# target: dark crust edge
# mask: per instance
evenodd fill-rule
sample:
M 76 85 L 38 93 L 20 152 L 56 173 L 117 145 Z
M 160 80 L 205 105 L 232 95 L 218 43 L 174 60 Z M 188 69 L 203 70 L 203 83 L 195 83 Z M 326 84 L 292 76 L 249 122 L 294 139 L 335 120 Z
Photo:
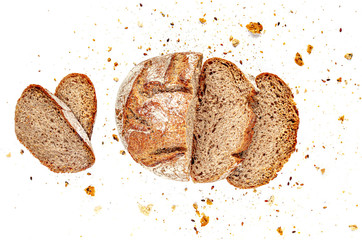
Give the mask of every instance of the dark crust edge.
M 92 82 L 88 76 L 84 74 L 78 73 L 70 73 L 61 80 L 56 88 L 54 95 L 58 97 L 58 92 L 59 90 L 68 79 L 75 77 L 80 77 L 86 80 L 91 87 L 91 88 L 94 93 L 94 97 L 93 102 L 94 100 L 93 110 L 91 120 L 91 126 L 89 130 L 89 134 L 88 135 L 90 139 L 92 135 L 95 121 L 97 113 L 97 100 L 95 88 Z M 85 129 L 87 132 L 88 134 L 88 128 L 87 130 Z
M 251 104 L 253 101 L 253 96 L 257 94 L 255 89 L 250 82 L 246 77 L 242 71 L 233 63 L 227 60 L 217 57 L 213 57 L 215 58 L 210 58 L 205 61 L 202 68 L 200 77 L 199 82 L 200 83 L 197 92 L 197 98 L 201 90 L 200 87 L 202 81 L 206 78 L 205 73 L 205 69 L 207 65 L 215 61 L 218 61 L 225 64 L 229 67 L 234 79 L 234 71 L 242 76 L 242 79 L 250 85 L 251 90 L 247 96 L 248 104 L 248 110 L 250 117 L 248 121 L 247 127 L 244 132 L 243 136 L 242 145 L 235 151 L 240 153 L 246 150 L 251 143 L 253 134 L 254 134 L 253 128 L 256 123 L 256 116 L 252 109 Z M 230 156 L 235 159 L 236 164 L 229 167 L 226 171 L 221 173 L 214 177 L 201 181 L 197 180 L 191 173 L 193 172 L 190 170 L 190 175 L 193 182 L 198 183 L 214 182 L 218 180 L 226 174 L 229 174 L 235 170 L 238 166 L 244 159 L 237 157 L 233 154 Z M 194 149 L 194 145 L 193 143 L 192 155 L 193 157 Z M 190 167 L 192 169 L 192 163 Z
M 95 162 L 95 156 L 93 151 L 85 142 L 76 130 L 72 127 L 70 123 L 63 113 L 63 109 L 43 87 L 39 85 L 35 84 L 31 84 L 25 89 L 18 100 L 16 105 L 15 116 L 14 118 L 15 124 L 14 126 L 16 127 L 16 113 L 18 109 L 18 105 L 21 99 L 24 98 L 24 93 L 27 91 L 31 90 L 32 88 L 36 88 L 40 90 L 44 93 L 45 93 L 47 97 L 51 100 L 60 111 L 61 114 L 71 129 L 73 129 L 75 134 L 79 137 L 82 142 L 85 148 L 89 150 L 91 152 L 92 158 L 88 165 L 87 166 L 83 168 L 79 168 L 79 170 L 73 171 L 57 171 L 51 167 L 53 166 L 42 161 L 26 146 L 23 143 L 19 138 L 17 134 L 15 134 L 19 142 L 28 149 L 28 150 L 33 156 L 39 160 L 41 164 L 45 166 L 50 170 L 53 172 L 58 173 L 74 173 L 82 171 L 87 169 L 91 167 Z
M 289 152 L 289 154 L 284 158 L 280 159 L 281 164 L 277 166 L 277 167 L 274 172 L 274 175 L 270 178 L 265 181 L 255 185 L 246 187 L 240 186 L 238 186 L 232 182 L 231 181 L 228 176 L 227 180 L 230 184 L 237 188 L 244 189 L 250 189 L 262 186 L 267 184 L 278 176 L 278 172 L 283 168 L 284 164 L 288 162 L 290 157 L 294 152 L 296 148 L 297 140 L 297 134 L 299 127 L 300 120 L 299 116 L 299 112 L 296 106 L 296 104 L 294 100 L 294 96 L 289 86 L 280 78 L 276 75 L 271 73 L 266 72 L 258 75 L 255 79 L 255 81 L 258 87 L 259 87 L 260 78 L 261 79 L 268 76 L 272 77 L 277 81 L 282 84 L 283 87 L 287 90 L 290 95 L 288 99 L 288 100 L 292 106 L 298 118 L 295 124 L 297 126 L 294 130 L 295 136 L 296 137 L 292 139 L 294 143 Z

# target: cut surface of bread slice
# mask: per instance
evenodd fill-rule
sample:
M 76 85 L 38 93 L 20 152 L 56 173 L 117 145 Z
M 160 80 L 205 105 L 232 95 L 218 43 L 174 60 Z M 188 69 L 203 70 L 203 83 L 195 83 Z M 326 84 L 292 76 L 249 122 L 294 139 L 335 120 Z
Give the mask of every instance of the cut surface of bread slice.
M 17 103 L 15 113 L 15 132 L 18 139 L 40 162 L 54 172 L 61 173 L 82 171 L 94 165 L 95 159 L 88 136 L 69 108 L 60 100 L 49 92 L 49 91 L 38 85 L 29 85 L 23 92 Z
M 236 65 L 226 60 L 218 58 L 211 58 L 204 63 L 200 79 L 196 109 L 196 119 L 194 124 L 193 149 L 190 174 L 194 182 L 212 182 L 217 180 L 226 178 L 242 160 L 239 156 L 242 151 L 246 150 L 250 143 L 253 133 L 252 129 L 255 123 L 255 116 L 250 105 L 251 97 L 256 93 L 253 87 Z
M 92 82 L 86 75 L 77 73 L 72 73 L 63 78 L 56 89 L 55 94 L 58 98 L 62 100 L 73 112 L 75 116 L 78 120 L 84 129 L 87 133 L 89 138 L 91 138 L 97 110 L 97 101 L 96 96 L 95 89 Z
M 196 99 L 196 91 L 202 63 L 202 54 L 191 52 L 180 52 L 152 58 L 142 62 L 133 68 L 120 87 L 117 97 L 115 109 L 118 132 L 123 143 L 134 160 L 157 175 L 173 180 L 188 181 L 190 177 L 190 168 L 193 128 Z
M 277 172 L 280 171 L 291 155 L 294 152 L 297 140 L 297 132 L 299 125 L 299 120 L 298 111 L 291 91 L 287 84 L 274 74 L 266 73 L 262 73 L 256 77 L 255 81 L 259 90 L 258 94 L 254 96 L 254 102 L 252 106 L 257 118 L 254 130 L 255 132 L 250 145 L 248 149 L 241 154 L 243 161 L 237 168 L 227 179 L 229 183 L 239 188 L 254 188 L 268 183 L 277 176 Z

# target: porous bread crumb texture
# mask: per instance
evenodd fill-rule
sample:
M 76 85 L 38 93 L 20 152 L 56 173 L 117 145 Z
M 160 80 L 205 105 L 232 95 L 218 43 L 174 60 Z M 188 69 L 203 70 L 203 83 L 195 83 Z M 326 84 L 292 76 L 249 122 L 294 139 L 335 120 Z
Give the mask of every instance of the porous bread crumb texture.
M 246 27 L 251 33 L 256 34 L 260 34 L 262 32 L 263 28 L 263 26 L 258 22 L 250 22 L 250 23 L 246 25 Z
M 198 102 L 196 108 L 196 118 L 194 131 L 193 150 L 191 165 L 191 177 L 196 182 L 210 182 L 225 178 L 236 166 L 241 160 L 239 154 L 247 148 L 251 141 L 252 133 L 252 128 L 255 123 L 255 116 L 249 104 L 252 96 L 255 92 L 252 86 L 237 67 L 229 61 L 217 58 L 212 58 L 205 62 L 200 79 L 200 84 L 198 94 Z
M 255 132 L 249 148 L 240 155 L 244 160 L 227 179 L 229 183 L 239 188 L 254 188 L 268 183 L 277 176 L 277 174 L 288 160 L 292 153 L 294 152 L 297 140 L 297 132 L 299 125 L 299 117 L 295 102 L 293 100 L 293 95 L 290 89 L 278 76 L 268 73 L 264 73 L 257 76 L 256 81 L 257 86 L 260 90 L 258 94 L 254 96 L 254 102 L 252 106 L 257 119 L 254 129 Z
M 70 108 L 81 125 L 86 132 L 89 138 L 91 138 L 97 110 L 97 101 L 96 96 L 95 89 L 92 82 L 86 75 L 77 73 L 72 73 L 63 78 L 56 89 L 55 95 L 65 103 Z
M 303 66 L 304 64 L 304 62 L 300 53 L 298 52 L 297 51 L 294 61 L 295 59 L 295 63 L 300 66 Z
M 15 129 L 16 135 L 20 142 L 44 165 L 48 167 L 51 171 L 60 173 L 69 172 L 78 172 L 83 170 L 92 166 L 95 160 L 92 150 L 82 139 L 70 124 L 62 112 L 62 108 L 49 96 L 43 88 L 37 85 L 31 85 L 25 89 L 17 104 L 15 114 Z

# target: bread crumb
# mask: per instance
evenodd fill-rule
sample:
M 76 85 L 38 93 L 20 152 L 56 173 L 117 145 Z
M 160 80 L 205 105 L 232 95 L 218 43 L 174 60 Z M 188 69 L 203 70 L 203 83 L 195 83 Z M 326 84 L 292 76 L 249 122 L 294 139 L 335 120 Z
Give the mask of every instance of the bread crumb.
M 24 150 L 22 148 L 20 151 L 20 154 L 24 154 Z
M 87 172 L 87 175 L 90 176 L 92 174 L 89 172 Z
M 103 207 L 99 205 L 95 207 L 94 210 L 95 213 L 99 213 L 102 208 Z
M 239 45 L 240 41 L 237 39 L 232 39 L 232 42 L 231 40 L 233 47 L 237 47 Z
M 200 212 L 198 211 L 198 207 L 197 203 L 194 203 L 193 206 L 198 217 L 200 217 Z
M 118 77 L 114 77 L 113 79 L 116 83 L 117 81 L 118 83 L 119 79 Z
M 173 213 L 175 211 L 176 207 L 176 205 L 172 205 L 171 208 Z
M 271 207 L 272 205 L 273 204 L 275 199 L 274 195 L 271 195 L 268 201 L 268 203 Z
M 118 142 L 119 140 L 118 136 L 115 134 L 111 135 L 114 137 L 112 138 Z
M 199 18 L 200 23 L 205 24 L 206 23 L 206 19 L 204 18 Z
M 346 53 L 344 57 L 348 60 L 351 60 L 353 56 L 353 53 L 347 53 L 347 55 Z
M 143 27 L 143 23 L 139 21 L 138 20 L 137 26 L 138 24 L 138 27 L 142 28 Z
M 278 226 L 277 231 L 280 235 L 283 235 L 283 231 L 281 227 L 279 227 Z
M 120 153 L 121 155 L 125 155 L 127 153 L 123 150 L 121 150 Z
M 212 200 L 208 198 L 206 200 L 207 205 L 212 205 L 213 204 L 213 200 Z
M 355 225 L 349 225 L 349 227 L 352 231 L 356 231 L 358 229 L 357 225 L 353 224 Z
M 108 57 L 107 62 L 111 62 L 111 58 L 109 58 Z
M 144 206 L 139 203 L 138 204 L 138 205 L 140 212 L 146 216 L 150 216 L 149 215 L 152 209 L 153 205 L 154 204 L 149 204 L 146 206 Z
M 262 32 L 263 28 L 263 26 L 258 22 L 250 22 L 250 23 L 246 25 L 246 27 L 251 33 L 256 34 L 260 34 Z
M 233 36 L 230 36 L 229 39 L 229 41 L 232 41 L 233 40 Z
M 322 168 L 321 171 L 321 172 L 323 176 L 325 172 L 325 168 Z
M 340 76 L 337 80 L 337 82 L 342 82 L 342 78 Z
M 106 51 L 110 52 L 112 49 L 112 47 L 108 47 L 108 50 Z
M 88 186 L 85 190 L 86 193 L 91 196 L 95 196 L 95 188 L 92 186 Z
M 202 227 L 206 226 L 209 222 L 209 216 L 206 216 L 203 212 L 202 217 L 200 220 L 201 226 Z
M 10 152 L 5 156 L 9 158 L 11 157 L 11 152 Z
M 65 181 L 65 186 L 66 188 L 69 184 L 69 182 Z
M 339 122 L 340 120 L 342 124 L 343 123 L 345 119 L 344 115 L 343 115 L 338 118 Z
M 303 66 L 304 64 L 301 54 L 298 52 L 297 51 L 295 58 L 295 63 L 300 66 Z
M 310 55 L 313 49 L 313 46 L 312 45 L 308 45 L 307 48 L 308 55 L 309 53 Z

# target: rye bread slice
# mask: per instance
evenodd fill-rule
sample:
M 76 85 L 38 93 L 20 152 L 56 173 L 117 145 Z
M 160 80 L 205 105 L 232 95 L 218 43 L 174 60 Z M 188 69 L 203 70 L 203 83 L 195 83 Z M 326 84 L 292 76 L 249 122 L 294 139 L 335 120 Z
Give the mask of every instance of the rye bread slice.
M 226 60 L 218 58 L 211 58 L 206 61 L 203 66 L 198 92 L 198 101 L 196 107 L 196 119 L 194 125 L 193 148 L 190 174 L 194 182 L 212 182 L 217 180 L 226 178 L 229 174 L 241 162 L 240 153 L 248 148 L 253 134 L 253 127 L 255 123 L 255 116 L 250 105 L 255 91 L 252 85 L 236 65 Z
M 95 159 L 88 136 L 69 108 L 60 100 L 49 92 L 49 91 L 38 85 L 29 85 L 23 92 L 17 103 L 15 113 L 15 132 L 18 139 L 40 162 L 54 172 L 61 173 L 82 171 L 94 165 Z
M 238 167 L 227 179 L 229 183 L 236 187 L 245 189 L 257 187 L 268 183 L 277 176 L 278 173 L 294 151 L 297 141 L 297 132 L 299 125 L 299 120 L 298 111 L 291 91 L 287 84 L 274 74 L 266 73 L 262 73 L 256 77 L 256 84 L 259 89 L 258 94 L 253 97 L 254 101 L 252 106 L 257 118 L 254 130 L 255 131 L 252 142 L 247 150 L 243 152 L 241 156 L 244 160 Z
M 193 52 L 180 52 L 152 58 L 140 63 L 133 68 L 120 87 L 117 97 L 115 109 L 117 127 L 121 140 L 134 160 L 142 166 L 158 175 L 169 179 L 181 181 L 188 181 L 190 177 L 190 167 L 193 129 L 196 99 L 196 91 L 202 63 L 202 54 Z
M 95 89 L 92 82 L 86 75 L 77 73 L 71 73 L 62 79 L 56 89 L 55 94 L 58 98 L 62 100 L 72 111 L 88 135 L 89 139 L 91 139 L 94 124 L 97 110 L 97 101 L 96 96 Z

